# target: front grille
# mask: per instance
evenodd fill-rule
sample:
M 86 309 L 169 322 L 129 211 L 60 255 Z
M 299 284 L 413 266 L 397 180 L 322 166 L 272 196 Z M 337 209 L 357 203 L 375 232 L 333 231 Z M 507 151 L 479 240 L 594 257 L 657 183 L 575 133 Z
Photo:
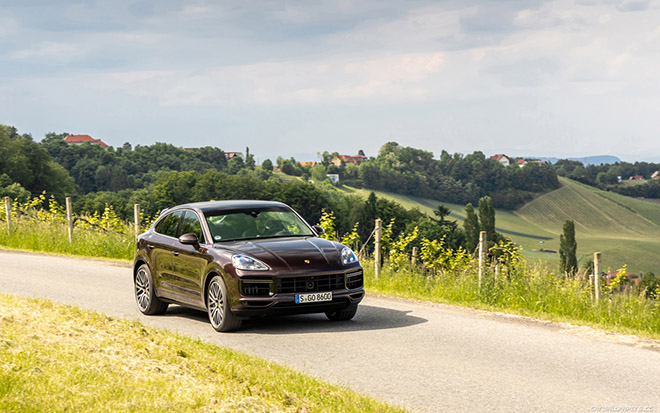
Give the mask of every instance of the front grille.
M 258 282 L 251 281 L 247 281 L 243 280 L 241 284 L 241 290 L 243 296 L 269 296 L 271 289 L 271 285 L 270 281 L 256 281 Z
M 286 278 L 279 279 L 277 285 L 277 293 L 295 293 L 316 292 L 331 291 L 345 289 L 344 274 L 329 274 L 331 275 L 310 276 L 306 276 Z
M 346 286 L 349 290 L 358 288 L 363 287 L 363 272 L 362 270 L 347 274 L 346 281 Z

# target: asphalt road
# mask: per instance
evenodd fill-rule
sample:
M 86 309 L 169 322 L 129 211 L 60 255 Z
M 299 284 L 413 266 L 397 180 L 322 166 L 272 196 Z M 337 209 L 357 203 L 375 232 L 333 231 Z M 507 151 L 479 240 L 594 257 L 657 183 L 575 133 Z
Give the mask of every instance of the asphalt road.
M 246 322 L 242 331 L 227 334 L 215 333 L 203 313 L 172 306 L 164 316 L 146 317 L 139 314 L 133 296 L 131 270 L 124 265 L 92 260 L 0 251 L 0 292 L 20 296 L 39 297 L 140 321 L 153 326 L 172 330 L 286 365 L 331 382 L 344 385 L 387 402 L 420 411 L 585 411 L 660 411 L 660 342 L 602 333 L 595 330 L 447 306 L 372 296 L 367 296 L 353 321 L 339 323 L 328 322 L 323 315 L 294 316 Z

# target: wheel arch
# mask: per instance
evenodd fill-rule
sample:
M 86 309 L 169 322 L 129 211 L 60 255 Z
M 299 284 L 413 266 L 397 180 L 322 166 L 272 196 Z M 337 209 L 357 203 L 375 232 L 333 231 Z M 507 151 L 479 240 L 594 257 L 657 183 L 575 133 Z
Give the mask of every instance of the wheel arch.
M 136 274 L 139 267 L 146 264 L 149 268 L 149 270 L 151 270 L 150 266 L 148 262 L 144 257 L 141 256 L 137 258 L 136 259 L 133 266 L 133 280 L 135 281 Z
M 204 281 L 202 295 L 204 306 L 208 309 L 208 299 L 207 295 L 208 287 L 211 281 L 215 276 L 219 276 L 226 284 L 225 278 L 222 272 L 215 267 L 208 272 Z

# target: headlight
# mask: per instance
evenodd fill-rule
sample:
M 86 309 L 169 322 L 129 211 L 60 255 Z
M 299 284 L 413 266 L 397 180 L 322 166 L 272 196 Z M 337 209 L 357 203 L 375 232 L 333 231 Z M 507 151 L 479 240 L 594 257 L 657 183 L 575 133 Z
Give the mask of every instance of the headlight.
M 246 255 L 237 254 L 232 256 L 232 260 L 233 266 L 237 269 L 243 270 L 258 271 L 265 271 L 270 269 L 266 264 L 261 261 Z
M 358 259 L 356 255 L 350 248 L 346 247 L 341 251 L 341 255 L 342 265 L 346 265 L 358 262 Z

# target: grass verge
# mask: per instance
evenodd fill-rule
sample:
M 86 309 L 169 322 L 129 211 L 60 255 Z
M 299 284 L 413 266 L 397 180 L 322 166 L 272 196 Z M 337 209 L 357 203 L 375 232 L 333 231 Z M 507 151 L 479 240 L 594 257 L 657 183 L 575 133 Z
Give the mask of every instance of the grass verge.
M 73 242 L 69 244 L 66 226 L 58 223 L 40 222 L 16 222 L 11 232 L 7 231 L 5 227 L 0 229 L 0 245 L 8 248 L 67 255 L 128 260 L 132 260 L 135 252 L 135 241 L 133 233 L 122 234 L 111 231 L 107 232 L 85 229 L 75 229 L 73 235 Z
M 38 299 L 29 299 L 0 295 L 0 411 L 196 411 L 261 412 L 282 411 L 304 412 L 401 411 L 346 389 L 331 385 L 292 370 L 257 358 L 169 332 L 147 327 L 139 323 L 118 319 L 97 313 Z
M 660 301 L 649 300 L 633 294 L 604 294 L 598 306 L 593 302 L 590 285 L 578 279 L 555 276 L 541 266 L 530 267 L 518 274 L 496 275 L 489 271 L 483 278 L 480 290 L 475 268 L 462 273 L 425 276 L 418 271 L 405 270 L 391 271 L 387 266 L 383 268 L 379 279 L 374 276 L 373 262 L 364 262 L 365 276 L 365 289 L 373 293 L 455 305 L 492 311 L 499 311 L 547 320 L 586 325 L 616 332 L 656 339 L 660 339 Z

